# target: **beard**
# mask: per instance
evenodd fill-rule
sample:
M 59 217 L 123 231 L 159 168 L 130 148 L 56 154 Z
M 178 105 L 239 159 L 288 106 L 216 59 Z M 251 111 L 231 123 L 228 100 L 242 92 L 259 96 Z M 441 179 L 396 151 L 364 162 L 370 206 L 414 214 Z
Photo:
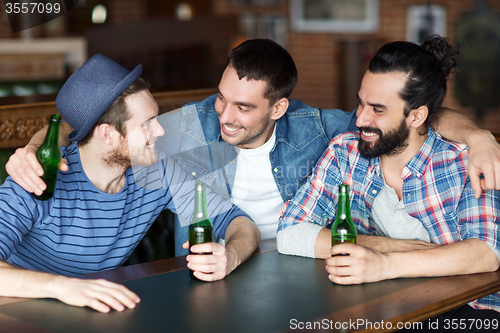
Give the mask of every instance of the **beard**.
M 158 157 L 156 151 L 147 151 L 145 145 L 142 149 L 137 148 L 131 153 L 126 138 L 121 138 L 118 148 L 109 153 L 108 156 L 104 157 L 103 159 L 107 166 L 113 168 L 119 168 L 125 170 L 133 166 L 149 166 L 153 164 L 157 161 Z M 149 142 L 146 142 L 146 145 L 149 145 Z
M 130 153 L 125 139 L 121 138 L 118 148 L 112 151 L 106 156 L 103 159 L 106 165 L 111 168 L 117 168 L 126 170 L 131 166 Z
M 408 145 L 409 130 L 405 122 L 404 118 L 398 128 L 391 130 L 384 135 L 381 130 L 377 128 L 363 127 L 358 128 L 361 131 L 376 133 L 379 137 L 377 141 L 373 142 L 369 142 L 364 140 L 360 137 L 358 144 L 358 149 L 361 155 L 366 158 L 369 159 L 383 155 L 391 156 L 402 153 Z

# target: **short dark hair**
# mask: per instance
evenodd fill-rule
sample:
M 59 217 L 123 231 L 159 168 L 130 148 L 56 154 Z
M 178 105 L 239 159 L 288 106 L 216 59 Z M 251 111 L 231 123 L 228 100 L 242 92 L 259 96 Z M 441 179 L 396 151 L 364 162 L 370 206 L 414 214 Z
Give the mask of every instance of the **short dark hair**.
M 447 38 L 436 35 L 432 35 L 426 39 L 420 46 L 411 42 L 399 41 L 389 43 L 382 46 L 370 62 L 368 70 L 372 73 L 382 73 L 399 72 L 408 74 L 405 86 L 400 93 L 400 97 L 406 102 L 405 113 L 407 117 L 411 110 L 416 109 L 424 105 L 428 107 L 429 111 L 428 120 L 440 108 L 447 91 L 447 81 L 450 75 L 458 75 L 458 70 L 457 59 L 458 51 L 451 46 Z
M 229 55 L 227 61 L 226 68 L 230 66 L 235 69 L 240 80 L 245 77 L 249 80 L 264 80 L 267 84 L 267 89 L 263 96 L 273 104 L 280 99 L 284 97 L 288 98 L 291 94 L 298 81 L 298 73 L 294 61 L 288 52 L 281 46 L 275 42 L 269 39 L 252 39 L 244 42 L 232 50 Z
M 108 124 L 114 127 L 122 136 L 126 136 L 126 129 L 125 122 L 131 118 L 131 116 L 127 108 L 125 100 L 127 97 L 143 91 L 149 91 L 150 88 L 148 83 L 143 78 L 139 77 L 126 89 L 117 97 L 104 113 L 94 125 L 88 133 L 79 143 L 80 146 L 84 146 L 89 142 L 93 135 L 95 128 L 102 124 Z

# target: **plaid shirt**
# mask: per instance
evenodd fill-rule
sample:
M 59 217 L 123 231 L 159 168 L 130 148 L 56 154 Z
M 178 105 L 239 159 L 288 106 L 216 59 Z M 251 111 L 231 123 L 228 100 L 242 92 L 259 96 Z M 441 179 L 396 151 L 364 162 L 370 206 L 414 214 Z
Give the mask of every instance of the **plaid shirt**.
M 476 200 L 467 174 L 468 160 L 468 150 L 465 145 L 449 142 L 429 128 L 427 138 L 416 155 L 407 164 L 402 171 L 403 185 L 403 200 L 407 213 L 421 222 L 429 234 L 431 242 L 444 245 L 471 238 L 481 239 L 498 251 L 500 247 L 500 191 L 483 191 L 481 198 Z M 361 156 L 357 148 L 359 133 L 346 133 L 338 136 L 332 140 L 307 182 L 286 205 L 285 210 L 279 221 L 278 232 L 290 226 L 303 222 L 309 222 L 330 228 L 335 217 L 339 184 L 346 183 L 350 185 L 350 197 L 351 215 L 360 234 L 374 235 L 375 231 L 371 216 L 374 199 L 381 191 L 384 181 L 382 177 L 380 158 L 366 159 Z M 472 302 L 475 308 L 500 310 L 500 292 Z

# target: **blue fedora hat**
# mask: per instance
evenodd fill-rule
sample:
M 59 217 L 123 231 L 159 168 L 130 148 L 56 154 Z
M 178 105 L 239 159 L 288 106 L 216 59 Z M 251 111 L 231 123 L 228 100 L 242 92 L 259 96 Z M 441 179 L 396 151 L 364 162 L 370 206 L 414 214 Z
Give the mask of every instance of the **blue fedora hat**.
M 112 60 L 101 54 L 96 54 L 85 62 L 80 68 L 75 71 L 65 83 L 57 95 L 55 103 L 57 108 L 66 121 L 72 126 L 73 131 L 68 137 L 70 140 L 79 141 L 84 138 L 99 119 L 116 98 L 132 84 L 142 73 L 142 64 L 140 64 L 130 71 Z

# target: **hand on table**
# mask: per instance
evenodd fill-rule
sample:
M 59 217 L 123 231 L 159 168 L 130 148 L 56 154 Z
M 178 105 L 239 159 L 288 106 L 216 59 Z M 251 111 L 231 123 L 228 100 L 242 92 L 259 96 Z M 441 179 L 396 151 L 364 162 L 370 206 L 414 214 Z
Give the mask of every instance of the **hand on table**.
M 31 193 L 35 193 L 37 195 L 41 195 L 46 188 L 44 181 L 40 178 L 43 174 L 43 169 L 37 160 L 36 153 L 38 149 L 38 146 L 33 144 L 29 144 L 22 148 L 18 148 L 10 158 L 5 166 L 7 172 L 15 182 L 27 191 Z M 68 169 L 67 163 L 65 159 L 62 159 L 60 165 L 60 170 L 67 171 Z
M 331 251 L 332 257 L 326 259 L 326 269 L 329 274 L 329 279 L 333 282 L 339 284 L 359 284 L 367 282 L 374 282 L 387 279 L 386 273 L 388 269 L 388 263 L 387 254 L 358 245 L 345 243 L 331 247 Z M 349 256 L 341 256 L 342 253 L 347 253 Z
M 102 279 L 94 280 L 90 280 L 74 278 L 61 277 L 62 279 L 57 282 L 55 297 L 62 302 L 74 306 L 82 307 L 87 306 L 97 311 L 106 313 L 113 309 L 117 311 L 122 311 L 128 308 L 133 308 L 140 302 L 140 298 L 134 293 L 122 285 Z
M 228 259 L 225 246 L 215 242 L 205 243 L 193 245 L 191 249 L 192 254 L 189 254 L 186 258 L 188 268 L 194 271 L 194 276 L 203 281 L 214 281 L 223 279 L 227 275 Z M 182 248 L 189 249 L 189 242 L 185 242 Z M 194 253 L 210 253 L 212 254 L 200 255 L 194 254 Z

